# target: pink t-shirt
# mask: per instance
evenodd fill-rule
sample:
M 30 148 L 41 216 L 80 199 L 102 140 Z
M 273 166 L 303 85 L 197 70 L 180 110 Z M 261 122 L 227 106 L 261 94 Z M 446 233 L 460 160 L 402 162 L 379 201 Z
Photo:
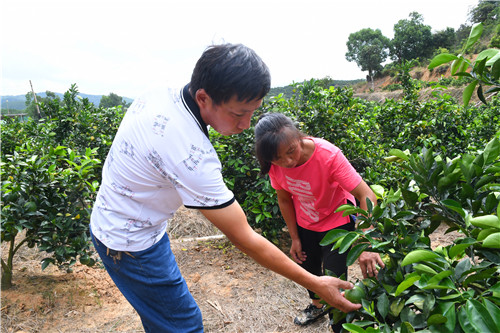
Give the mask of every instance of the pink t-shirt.
M 342 212 L 335 213 L 336 208 L 350 201 L 355 204 L 354 196 L 350 192 L 361 183 L 361 177 L 349 162 L 338 147 L 323 139 L 310 137 L 315 145 L 314 152 L 308 161 L 300 166 L 293 168 L 283 168 L 275 165 L 271 166 L 269 173 L 272 187 L 277 190 L 284 190 L 292 194 L 293 201 L 298 225 L 306 229 L 320 232 L 329 230 L 345 224 L 349 223 L 349 216 L 342 217 Z

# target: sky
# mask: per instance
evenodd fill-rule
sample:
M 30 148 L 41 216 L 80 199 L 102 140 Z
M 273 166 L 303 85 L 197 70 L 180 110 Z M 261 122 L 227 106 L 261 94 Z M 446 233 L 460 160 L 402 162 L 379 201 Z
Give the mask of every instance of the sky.
M 74 82 L 82 94 L 108 95 L 112 92 L 121 96 L 132 98 L 153 86 L 160 84 L 179 87 L 189 82 L 195 63 L 209 45 L 224 43 L 242 43 L 256 51 L 270 69 L 273 88 L 305 80 L 329 77 L 335 80 L 351 80 L 365 78 L 367 73 L 361 71 L 355 63 L 346 61 L 346 43 L 350 34 L 365 28 L 380 29 L 384 36 L 393 39 L 393 27 L 399 20 L 408 19 L 411 12 L 416 11 L 423 16 L 424 24 L 431 26 L 433 32 L 451 27 L 456 30 L 466 22 L 469 10 L 478 4 L 478 0 L 358 0 L 345 1 L 331 0 L 162 0 L 43 0 L 0 0 L 1 96 L 24 94 L 31 90 L 30 79 L 36 92 L 66 92 Z

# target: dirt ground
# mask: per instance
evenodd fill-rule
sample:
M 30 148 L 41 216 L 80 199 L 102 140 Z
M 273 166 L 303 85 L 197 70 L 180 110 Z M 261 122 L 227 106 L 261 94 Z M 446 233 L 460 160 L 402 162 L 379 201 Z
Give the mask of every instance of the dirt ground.
M 277 332 L 329 332 L 327 316 L 306 327 L 298 327 L 292 323 L 296 313 L 308 304 L 307 294 L 301 286 L 261 267 L 233 246 L 208 222 L 197 211 L 180 210 L 169 226 L 173 249 L 179 266 L 193 295 L 201 309 L 206 332 L 254 332 L 258 333 Z M 91 268 L 77 264 L 72 273 L 62 272 L 52 266 L 41 272 L 40 262 L 43 256 L 34 249 L 25 248 L 15 257 L 14 287 L 1 293 L 1 332 L 72 332 L 144 332 L 139 317 L 117 289 L 102 266 Z M 444 227 L 433 234 L 433 245 L 448 244 L 456 234 L 443 235 Z M 354 264 L 349 270 L 350 280 L 354 281 L 361 277 L 358 265 Z M 284 237 L 282 249 L 288 253 L 287 241 Z M 3 244 L 2 257 L 6 255 Z

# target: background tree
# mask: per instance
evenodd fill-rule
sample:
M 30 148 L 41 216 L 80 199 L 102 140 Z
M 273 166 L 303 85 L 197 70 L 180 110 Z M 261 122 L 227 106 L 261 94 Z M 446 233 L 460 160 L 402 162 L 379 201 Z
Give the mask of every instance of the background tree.
M 477 6 L 472 8 L 469 13 L 468 17 L 469 21 L 473 24 L 478 23 L 483 23 L 483 25 L 487 25 L 494 22 L 498 20 L 500 15 L 500 2 L 497 0 L 496 1 L 480 0 Z
M 26 107 L 26 112 L 28 116 L 34 119 L 38 120 L 42 118 L 46 117 L 44 110 L 40 109 L 40 114 L 38 114 L 37 106 L 35 100 L 33 92 L 29 91 L 31 92 L 26 93 L 25 97 L 26 99 L 25 103 Z M 46 91 L 46 97 L 42 97 L 37 94 L 36 98 L 39 105 L 42 103 L 47 103 L 54 100 L 60 100 L 55 93 L 50 91 Z
M 383 68 L 381 64 L 387 59 L 389 53 L 390 39 L 384 36 L 379 29 L 374 30 L 369 28 L 366 28 L 354 33 L 351 33 L 346 44 L 348 49 L 346 55 L 346 59 L 351 62 L 355 61 L 362 71 L 367 71 L 373 87 L 373 76 Z
M 113 107 L 120 106 L 120 105 L 124 107 L 124 109 L 127 108 L 130 104 L 125 101 L 126 100 L 114 93 L 111 93 L 107 96 L 102 96 L 101 101 L 100 99 L 99 107 L 104 108 L 109 108 Z
M 462 46 L 461 44 L 465 41 L 466 41 L 469 35 L 471 30 L 471 26 L 466 24 L 461 24 L 459 28 L 457 29 L 456 34 L 456 43 L 454 49 L 453 47 L 453 51 L 458 51 L 460 50 Z
M 423 23 L 423 16 L 415 11 L 409 14 L 410 19 L 404 19 L 399 21 L 394 26 L 394 37 L 391 44 L 391 57 L 400 62 L 404 60 L 410 60 L 420 58 L 427 58 L 431 56 L 433 48 L 431 27 Z
M 438 31 L 433 34 L 432 35 L 432 39 L 433 47 L 434 49 L 441 48 L 445 48 L 449 50 L 452 49 L 456 42 L 456 33 L 454 29 L 450 27 L 447 28 L 443 30 L 439 31 Z

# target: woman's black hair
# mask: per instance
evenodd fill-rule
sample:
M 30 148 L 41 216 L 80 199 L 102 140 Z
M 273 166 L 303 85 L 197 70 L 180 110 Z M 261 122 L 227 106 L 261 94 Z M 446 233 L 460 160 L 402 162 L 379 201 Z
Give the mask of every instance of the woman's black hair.
M 241 44 L 222 44 L 220 45 L 212 45 L 206 49 L 198 61 L 193 71 L 190 84 L 190 92 L 194 99 L 196 92 L 200 89 L 204 89 L 217 106 L 228 101 L 235 96 L 239 102 L 258 100 L 264 98 L 270 90 L 271 79 L 269 69 L 259 56 L 251 49 Z
M 277 159 L 278 155 L 278 151 L 280 144 L 288 140 L 292 137 L 298 140 L 305 136 L 295 125 L 291 119 L 283 114 L 279 113 L 265 113 L 259 118 L 254 130 L 255 136 L 255 151 L 257 159 L 260 165 L 260 175 L 266 175 L 269 171 L 273 161 Z M 285 129 L 289 129 L 291 131 L 285 131 Z

